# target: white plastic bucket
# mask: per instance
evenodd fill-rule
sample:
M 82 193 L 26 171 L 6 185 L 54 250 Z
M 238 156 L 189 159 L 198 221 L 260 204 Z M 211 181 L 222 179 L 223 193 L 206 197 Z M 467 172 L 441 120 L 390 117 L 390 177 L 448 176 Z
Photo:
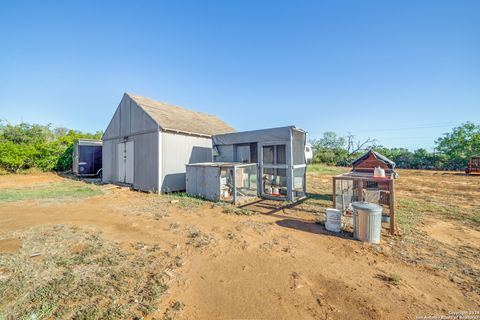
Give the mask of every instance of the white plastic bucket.
M 330 208 L 326 210 L 327 221 L 326 219 L 325 228 L 328 230 L 334 232 L 340 232 L 341 230 L 341 218 L 342 212 L 339 210 Z

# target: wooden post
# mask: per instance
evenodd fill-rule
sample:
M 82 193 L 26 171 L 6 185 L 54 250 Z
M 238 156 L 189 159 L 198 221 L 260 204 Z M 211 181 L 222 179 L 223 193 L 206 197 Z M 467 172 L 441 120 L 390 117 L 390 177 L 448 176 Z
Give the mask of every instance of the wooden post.
M 364 181 L 362 179 L 358 179 L 360 180 L 357 180 L 357 193 L 358 199 L 355 201 L 364 201 L 363 195 Z
M 389 182 L 390 196 L 390 231 L 391 235 L 395 235 L 395 196 L 394 185 L 394 181 L 392 178 Z
M 336 209 L 336 177 L 333 177 L 333 185 L 332 194 L 333 208 Z

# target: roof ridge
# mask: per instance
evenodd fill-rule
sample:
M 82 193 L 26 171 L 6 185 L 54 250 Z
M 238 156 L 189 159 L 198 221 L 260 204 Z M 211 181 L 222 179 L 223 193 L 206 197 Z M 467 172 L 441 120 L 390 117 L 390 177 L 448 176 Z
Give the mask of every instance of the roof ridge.
M 212 114 L 190 109 L 185 107 L 170 103 L 162 101 L 147 97 L 134 94 L 126 92 L 125 94 L 126 94 L 131 98 L 136 101 L 135 98 L 145 99 L 153 101 L 157 103 L 159 103 L 165 106 L 177 108 L 200 114 L 209 116 L 214 117 L 220 120 L 222 120 L 216 116 Z M 160 107 L 146 103 L 145 104 L 153 108 L 160 109 Z
M 235 132 L 235 129 L 218 117 L 214 115 L 194 110 L 153 99 L 125 92 L 125 95 L 149 116 L 152 120 L 156 122 L 158 126 L 164 130 L 168 129 L 175 132 L 181 132 L 185 133 L 211 136 L 217 134 Z

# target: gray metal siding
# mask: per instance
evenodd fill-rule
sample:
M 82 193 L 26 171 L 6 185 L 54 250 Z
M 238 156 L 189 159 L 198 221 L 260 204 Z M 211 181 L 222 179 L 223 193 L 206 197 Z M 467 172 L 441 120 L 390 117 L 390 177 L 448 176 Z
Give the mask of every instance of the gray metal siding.
M 234 146 L 232 145 L 217 145 L 216 148 L 219 154 L 219 155 L 215 157 L 214 161 L 217 162 L 233 162 L 235 161 L 234 156 Z
M 134 179 L 133 188 L 139 190 L 145 191 L 158 192 L 159 188 L 159 173 L 158 160 L 159 156 L 158 143 L 158 132 L 131 136 L 127 141 L 134 141 Z M 110 183 L 118 183 L 118 163 L 117 154 L 118 144 L 124 141 L 120 139 L 104 140 L 102 153 L 103 159 L 103 181 Z
M 215 201 L 219 201 L 220 197 L 220 182 L 219 177 L 220 171 L 219 167 L 188 166 L 187 165 L 186 172 L 186 191 L 188 195 L 193 196 L 198 196 L 210 200 Z
M 161 188 L 162 192 L 180 191 L 186 189 L 186 164 L 212 161 L 212 143 L 210 138 L 206 138 L 166 132 L 161 132 L 162 152 L 161 169 L 162 167 Z
M 110 140 L 103 141 L 102 156 L 102 167 L 103 165 L 102 178 L 103 182 L 113 183 L 117 183 L 117 146 L 121 139 L 114 139 Z
M 158 126 L 154 120 L 127 95 L 124 95 L 112 119 L 107 128 L 102 140 L 106 140 L 114 138 L 121 138 L 137 134 L 141 134 L 158 130 Z
M 158 182 L 159 170 L 158 162 L 159 154 L 159 147 L 158 140 L 159 132 L 157 132 L 138 135 L 132 137 L 129 139 L 134 141 L 134 189 L 152 192 L 158 192 L 159 188 Z
M 186 169 L 186 191 L 188 195 L 193 196 L 198 195 L 199 191 L 197 187 L 197 173 L 198 169 L 197 167 L 193 167 L 187 166 Z

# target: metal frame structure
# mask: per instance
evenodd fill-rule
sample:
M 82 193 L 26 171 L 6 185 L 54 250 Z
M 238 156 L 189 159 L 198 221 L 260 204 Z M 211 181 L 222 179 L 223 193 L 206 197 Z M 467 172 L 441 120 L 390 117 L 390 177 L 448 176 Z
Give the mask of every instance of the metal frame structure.
M 355 201 L 364 201 L 363 196 L 364 190 L 366 190 L 369 183 L 382 184 L 385 186 L 382 190 L 387 192 L 385 197 L 379 203 L 387 206 L 389 210 L 390 220 L 390 232 L 393 236 L 395 233 L 395 194 L 394 179 L 391 177 L 381 178 L 377 178 L 370 175 L 352 172 L 350 173 L 338 175 L 333 177 L 333 207 L 345 211 L 349 204 Z M 342 190 L 342 208 L 337 208 L 338 203 L 337 198 L 337 185 L 340 181 L 348 181 L 352 181 L 352 185 L 355 190 L 352 190 L 354 196 L 346 201 L 344 199 L 344 191 Z
M 250 200 L 258 196 L 257 179 L 258 172 L 256 163 L 237 163 L 215 162 L 209 162 L 205 163 L 186 164 L 186 191 L 189 196 L 194 196 L 204 198 L 213 201 L 222 201 L 237 204 Z M 252 188 L 252 175 L 254 180 Z
M 277 200 L 296 201 L 302 199 L 306 196 L 306 163 L 305 154 L 306 132 L 293 126 L 284 127 L 232 133 L 213 136 L 214 161 L 218 162 L 232 162 L 241 161 L 258 164 L 258 188 L 260 197 L 268 199 Z M 265 186 L 268 179 L 270 184 L 276 185 L 278 189 L 286 189 L 284 194 L 272 192 L 267 194 Z M 273 159 L 270 163 L 265 162 L 264 148 L 273 146 Z M 278 146 L 285 146 L 285 161 L 278 162 L 277 150 Z M 239 155 L 238 148 L 250 146 L 250 156 Z M 285 177 L 285 186 L 280 188 L 277 180 L 282 177 Z M 278 170 L 285 170 L 284 175 L 278 175 Z M 274 174 L 264 173 L 273 170 Z M 276 176 L 269 180 L 268 176 Z M 295 173 L 300 170 L 300 174 Z

